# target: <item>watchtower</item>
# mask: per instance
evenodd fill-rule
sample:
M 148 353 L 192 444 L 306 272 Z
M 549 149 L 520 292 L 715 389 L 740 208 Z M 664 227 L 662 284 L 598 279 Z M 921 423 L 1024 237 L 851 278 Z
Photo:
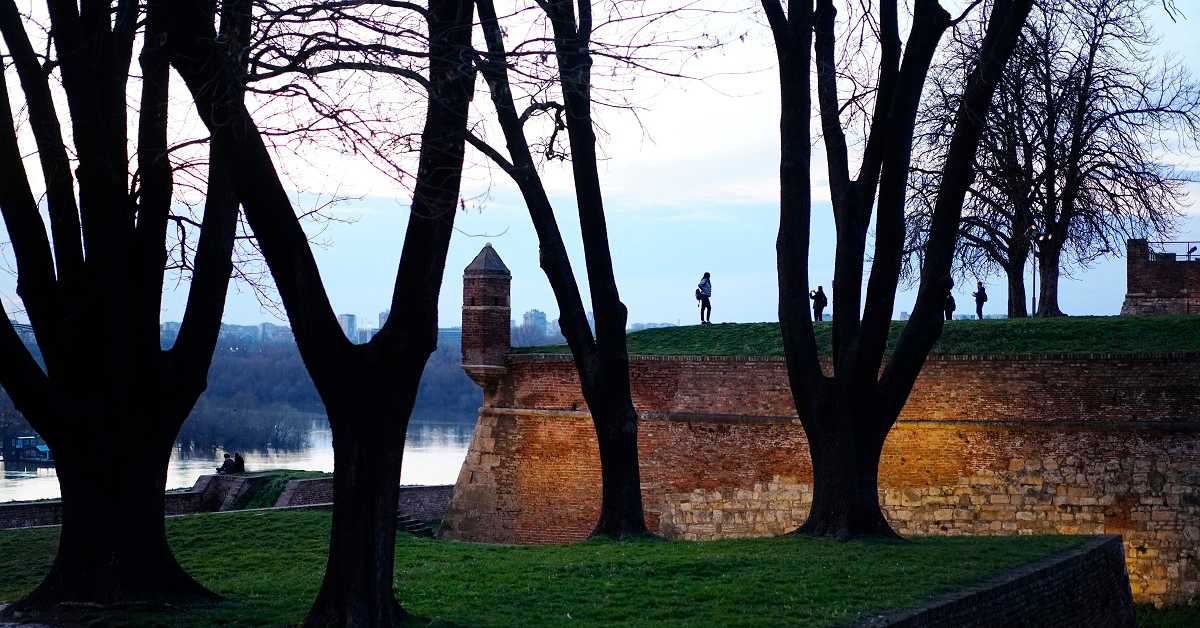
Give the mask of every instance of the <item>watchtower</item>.
M 1200 247 L 1200 242 L 1149 242 L 1143 239 L 1130 239 L 1127 243 L 1127 293 L 1121 312 L 1124 315 L 1172 314 L 1200 314 L 1200 256 L 1197 252 Z
M 507 373 L 506 357 L 511 347 L 511 309 L 510 304 L 511 274 L 491 244 L 487 243 L 475 258 L 464 270 L 462 324 L 462 364 L 466 373 L 484 389 L 484 406 L 491 406 L 499 383 Z

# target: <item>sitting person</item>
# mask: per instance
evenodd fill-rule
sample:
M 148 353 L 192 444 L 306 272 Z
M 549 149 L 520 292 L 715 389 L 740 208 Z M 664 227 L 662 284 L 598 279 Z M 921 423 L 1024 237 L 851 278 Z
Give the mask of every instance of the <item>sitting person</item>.
M 234 453 L 234 468 L 233 473 L 245 473 L 245 461 L 243 457 L 240 453 Z
M 224 456 L 224 460 L 221 466 L 216 468 L 217 474 L 228 474 L 235 473 L 236 464 L 232 456 L 227 452 Z

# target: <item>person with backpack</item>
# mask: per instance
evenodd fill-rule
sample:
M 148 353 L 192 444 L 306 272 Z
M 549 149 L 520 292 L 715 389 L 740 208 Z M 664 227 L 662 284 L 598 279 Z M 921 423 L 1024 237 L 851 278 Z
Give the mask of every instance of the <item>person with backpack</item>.
M 701 322 L 702 325 L 711 324 L 711 304 L 710 300 L 712 293 L 712 286 L 709 272 L 705 272 L 695 292 L 695 296 L 699 303 Z
M 823 321 L 823 309 L 827 306 L 828 302 L 827 296 L 823 291 L 823 286 L 819 286 L 815 292 L 810 292 L 810 298 L 813 302 L 813 317 L 814 321 L 821 322 Z
M 988 299 L 985 288 L 982 281 L 977 281 L 977 291 L 973 293 L 976 303 L 976 311 L 978 320 L 983 320 L 983 307 Z

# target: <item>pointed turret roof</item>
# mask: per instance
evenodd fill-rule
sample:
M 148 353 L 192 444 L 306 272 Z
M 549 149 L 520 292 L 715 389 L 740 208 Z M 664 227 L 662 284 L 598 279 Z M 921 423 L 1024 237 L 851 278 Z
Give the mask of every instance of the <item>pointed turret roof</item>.
M 468 276 L 491 275 L 507 277 L 511 277 L 511 273 L 490 243 L 486 243 L 484 247 L 469 265 L 465 268 L 464 275 Z

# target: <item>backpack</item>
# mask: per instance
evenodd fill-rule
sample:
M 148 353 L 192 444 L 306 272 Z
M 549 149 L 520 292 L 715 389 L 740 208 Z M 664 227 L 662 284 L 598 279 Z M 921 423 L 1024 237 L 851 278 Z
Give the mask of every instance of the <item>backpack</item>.
M 702 290 L 698 287 L 695 291 L 695 297 L 697 301 L 702 300 L 703 296 Z

